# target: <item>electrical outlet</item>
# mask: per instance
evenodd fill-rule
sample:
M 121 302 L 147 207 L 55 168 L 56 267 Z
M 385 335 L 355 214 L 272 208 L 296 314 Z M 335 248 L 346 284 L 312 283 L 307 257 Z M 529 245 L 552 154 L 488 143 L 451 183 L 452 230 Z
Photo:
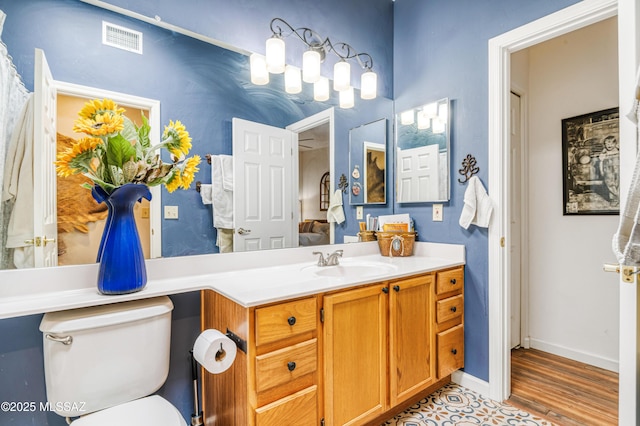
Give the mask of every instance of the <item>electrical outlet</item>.
M 443 221 L 443 205 L 441 204 L 433 204 L 433 221 Z
M 167 219 L 178 219 L 178 206 L 165 206 L 164 209 L 164 218 Z
M 364 216 L 363 211 L 363 206 L 357 206 L 356 209 L 356 219 L 359 220 L 363 219 Z

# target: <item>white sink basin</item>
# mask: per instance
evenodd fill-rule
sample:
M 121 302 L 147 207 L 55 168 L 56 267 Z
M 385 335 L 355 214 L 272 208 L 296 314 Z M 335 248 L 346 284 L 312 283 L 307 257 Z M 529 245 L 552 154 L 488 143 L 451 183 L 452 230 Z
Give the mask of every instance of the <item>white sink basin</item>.
M 377 276 L 382 276 L 393 272 L 398 268 L 394 265 L 376 262 L 341 262 L 339 265 L 322 267 L 318 266 L 307 266 L 302 269 L 306 271 L 309 271 L 317 276 L 354 279 Z

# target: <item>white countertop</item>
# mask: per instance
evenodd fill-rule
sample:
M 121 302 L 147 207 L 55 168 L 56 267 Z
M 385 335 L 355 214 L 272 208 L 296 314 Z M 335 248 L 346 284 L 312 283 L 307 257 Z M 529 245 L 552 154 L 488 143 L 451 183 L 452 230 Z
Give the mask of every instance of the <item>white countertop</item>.
M 243 306 L 248 307 L 345 288 L 362 284 L 408 276 L 465 264 L 464 245 L 443 244 L 420 242 L 415 243 L 413 257 L 385 257 L 380 255 L 376 242 L 238 253 L 203 255 L 147 260 L 148 283 L 142 291 L 126 295 L 106 296 L 97 292 L 96 281 L 98 268 L 96 264 L 25 270 L 0 271 L 0 319 L 151 297 L 197 291 L 205 289 L 216 291 Z M 317 255 L 312 255 L 313 251 L 331 252 L 340 249 L 344 251 L 340 269 L 334 266 L 316 267 Z M 354 274 L 347 276 L 330 276 L 353 267 Z

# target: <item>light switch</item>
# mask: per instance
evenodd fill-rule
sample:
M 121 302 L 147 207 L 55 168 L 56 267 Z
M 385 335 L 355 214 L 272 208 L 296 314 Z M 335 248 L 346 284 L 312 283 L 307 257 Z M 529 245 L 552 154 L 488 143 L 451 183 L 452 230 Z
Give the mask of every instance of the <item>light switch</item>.
M 356 209 L 356 219 L 359 220 L 363 219 L 363 206 L 357 206 Z
M 433 221 L 443 221 L 443 205 L 441 204 L 433 204 Z
M 164 218 L 167 219 L 178 219 L 178 206 L 165 206 L 164 209 Z

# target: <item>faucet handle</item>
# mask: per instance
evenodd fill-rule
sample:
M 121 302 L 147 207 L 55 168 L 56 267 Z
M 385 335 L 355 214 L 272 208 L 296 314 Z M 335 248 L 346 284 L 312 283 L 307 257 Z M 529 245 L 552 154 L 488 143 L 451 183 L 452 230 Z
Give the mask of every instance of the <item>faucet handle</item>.
M 315 255 L 319 255 L 319 257 L 317 265 L 320 266 L 326 266 L 326 261 L 322 252 L 315 251 L 311 253 Z

